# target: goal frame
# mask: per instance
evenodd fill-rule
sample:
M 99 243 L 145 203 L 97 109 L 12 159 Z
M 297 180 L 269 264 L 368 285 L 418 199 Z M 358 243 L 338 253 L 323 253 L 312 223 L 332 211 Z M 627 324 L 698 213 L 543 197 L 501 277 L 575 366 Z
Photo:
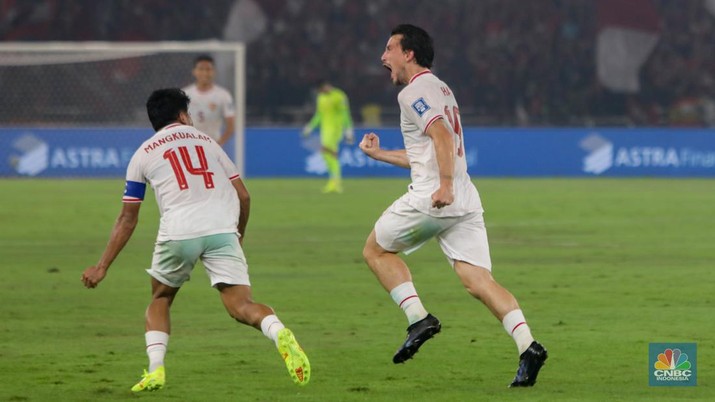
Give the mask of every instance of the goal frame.
M 216 51 L 232 51 L 234 56 L 234 86 L 233 95 L 235 102 L 235 136 L 234 155 L 235 163 L 241 176 L 245 176 L 245 137 L 246 63 L 246 48 L 244 43 L 238 42 L 213 41 L 175 41 L 141 42 L 82 41 L 15 42 L 0 42 L 0 54 L 7 52 L 21 52 L 26 53 L 41 52 L 45 53 L 60 52 L 125 52 L 134 55 L 138 53 L 145 55 L 167 52 L 186 53 L 208 53 Z

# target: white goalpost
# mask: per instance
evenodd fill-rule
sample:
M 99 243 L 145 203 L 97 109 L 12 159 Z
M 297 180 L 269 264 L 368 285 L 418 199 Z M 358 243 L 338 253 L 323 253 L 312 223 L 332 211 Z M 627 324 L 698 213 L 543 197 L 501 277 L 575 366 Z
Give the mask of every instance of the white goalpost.
M 215 60 L 217 72 L 216 82 L 233 93 L 236 108 L 234 159 L 241 175 L 245 174 L 245 47 L 244 43 L 213 41 L 193 41 L 189 42 L 0 42 L 0 87 L 4 93 L 0 100 L 0 127 L 145 127 L 149 124 L 144 109 L 146 98 L 152 90 L 167 87 L 184 87 L 192 82 L 191 72 L 193 59 L 199 54 L 211 54 Z

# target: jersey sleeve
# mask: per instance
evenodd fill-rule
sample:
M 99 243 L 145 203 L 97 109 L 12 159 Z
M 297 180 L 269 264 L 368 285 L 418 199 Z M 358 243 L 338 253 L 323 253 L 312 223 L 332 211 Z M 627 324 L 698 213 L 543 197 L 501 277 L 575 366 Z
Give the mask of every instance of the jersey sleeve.
M 316 128 L 319 125 L 322 118 L 322 113 L 318 106 L 319 103 L 316 99 L 316 109 L 315 113 L 308 123 L 307 126 L 312 130 Z
M 123 202 L 128 203 L 141 203 L 144 199 L 146 188 L 146 181 L 143 169 L 144 157 L 141 153 L 141 147 L 135 153 L 131 159 L 127 168 L 125 190 L 123 196 Z
M 235 106 L 233 98 L 229 92 L 225 90 L 225 98 L 223 104 L 223 114 L 224 118 L 230 118 L 235 116 Z
M 215 143 L 214 149 L 218 156 L 217 157 L 219 163 L 221 167 L 224 171 L 229 180 L 232 181 L 240 177 L 240 175 L 237 168 L 222 148 Z
M 343 128 L 353 128 L 353 123 L 350 110 L 349 101 L 348 97 L 345 93 L 341 93 L 340 116 L 343 123 Z
M 401 108 L 406 114 L 409 120 L 419 127 L 422 132 L 426 132 L 430 125 L 440 118 L 444 118 L 444 103 L 441 99 L 441 93 L 437 96 L 430 92 L 429 88 L 419 87 L 419 90 L 413 90 L 401 92 L 399 101 Z

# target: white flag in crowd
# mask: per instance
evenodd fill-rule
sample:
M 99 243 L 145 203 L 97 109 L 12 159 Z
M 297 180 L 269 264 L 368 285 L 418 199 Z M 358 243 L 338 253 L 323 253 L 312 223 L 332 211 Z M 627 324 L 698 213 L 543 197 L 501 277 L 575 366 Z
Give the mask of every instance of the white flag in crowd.
M 598 79 L 602 85 L 613 91 L 634 93 L 640 90 L 639 75 L 641 68 L 657 44 L 661 27 L 661 20 L 652 0 L 597 0 L 598 23 L 599 27 L 596 46 L 596 66 Z
M 715 0 L 704 0 L 704 6 L 714 17 L 715 15 Z

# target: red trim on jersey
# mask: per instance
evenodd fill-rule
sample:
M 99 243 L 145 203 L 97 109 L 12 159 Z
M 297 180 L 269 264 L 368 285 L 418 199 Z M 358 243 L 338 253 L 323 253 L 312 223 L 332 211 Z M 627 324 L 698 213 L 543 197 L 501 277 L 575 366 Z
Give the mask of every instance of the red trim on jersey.
M 160 131 L 175 127 L 183 124 L 179 123 L 171 123 L 173 124 L 168 125 L 160 130 Z
M 228 180 L 232 181 L 236 179 L 240 178 L 240 174 L 237 174 L 228 178 L 230 179 Z
M 139 198 L 133 197 L 123 197 L 123 199 L 122 201 L 126 203 L 141 203 L 143 200 Z
M 435 116 L 426 124 L 424 132 L 426 133 L 430 126 L 438 119 L 443 117 L 442 115 L 438 115 L 436 116 Z
M 431 71 L 428 69 L 416 74 L 410 79 L 409 83 L 411 83 L 417 78 L 420 76 L 427 74 L 431 74 Z
M 419 297 L 416 295 L 412 295 L 410 296 L 409 296 L 404 299 L 399 303 L 399 307 L 401 308 L 402 304 L 408 300 L 412 298 Z
M 511 331 L 511 334 L 513 334 L 516 329 L 520 326 L 524 324 L 526 324 L 526 322 L 521 322 L 519 323 L 515 326 L 514 327 Z

